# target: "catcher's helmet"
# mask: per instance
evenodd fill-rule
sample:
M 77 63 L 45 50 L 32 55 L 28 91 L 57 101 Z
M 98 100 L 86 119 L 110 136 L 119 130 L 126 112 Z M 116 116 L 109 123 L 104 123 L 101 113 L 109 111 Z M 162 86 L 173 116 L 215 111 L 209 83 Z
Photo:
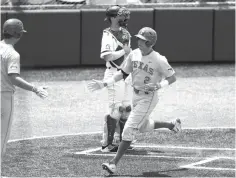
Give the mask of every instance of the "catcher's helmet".
M 20 19 L 11 18 L 13 19 L 8 19 L 3 25 L 3 32 L 4 34 L 8 34 L 14 37 L 19 37 L 21 34 L 27 32 L 24 29 L 24 27 L 22 21 L 18 20 Z
M 145 27 L 143 28 L 139 31 L 137 35 L 135 35 L 136 37 L 144 40 L 147 41 L 149 46 L 154 46 L 157 40 L 157 35 L 156 31 L 149 27 Z
M 126 17 L 130 15 L 130 12 L 127 8 L 119 6 L 120 5 L 116 5 L 114 6 L 108 7 L 106 10 L 106 16 L 105 20 L 109 19 L 110 17 L 114 17 L 124 15 Z

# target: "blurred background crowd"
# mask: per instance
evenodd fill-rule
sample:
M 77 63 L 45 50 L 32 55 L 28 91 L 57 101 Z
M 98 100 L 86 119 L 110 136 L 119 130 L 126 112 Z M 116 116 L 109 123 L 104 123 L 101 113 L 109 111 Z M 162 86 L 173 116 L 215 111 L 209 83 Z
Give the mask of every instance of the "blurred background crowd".
M 235 0 L 1 0 L 1 5 L 11 5 L 9 6 L 16 5 L 25 5 L 44 4 L 77 4 L 96 5 L 112 5 L 116 4 L 123 5 L 127 5 L 131 4 L 140 5 L 150 3 L 169 3 L 188 2 L 194 2 L 198 3 L 211 2 L 231 2 Z

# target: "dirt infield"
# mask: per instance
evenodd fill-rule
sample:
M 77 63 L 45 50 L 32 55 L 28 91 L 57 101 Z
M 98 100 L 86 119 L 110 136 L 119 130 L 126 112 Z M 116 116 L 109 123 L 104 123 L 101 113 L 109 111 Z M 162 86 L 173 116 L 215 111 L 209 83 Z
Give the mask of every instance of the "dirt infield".
M 178 134 L 165 130 L 156 131 L 150 134 L 141 134 L 137 136 L 138 142 L 133 144 L 135 150 L 128 151 L 118 166 L 118 172 L 113 176 L 124 177 L 235 177 L 235 129 L 221 129 L 195 130 L 187 129 Z M 102 153 L 99 146 L 101 138 L 101 134 L 88 134 L 86 135 L 79 135 L 63 136 L 47 138 L 26 140 L 10 142 L 8 145 L 8 150 L 2 166 L 3 175 L 11 177 L 102 177 L 108 175 L 100 169 L 102 163 L 110 159 L 115 153 Z

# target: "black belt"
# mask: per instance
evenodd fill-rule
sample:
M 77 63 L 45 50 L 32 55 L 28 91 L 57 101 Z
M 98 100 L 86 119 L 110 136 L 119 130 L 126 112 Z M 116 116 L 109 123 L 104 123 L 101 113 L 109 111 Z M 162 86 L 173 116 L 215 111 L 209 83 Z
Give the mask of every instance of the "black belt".
M 143 92 L 145 94 L 149 94 L 151 92 L 138 90 L 135 88 L 134 87 L 134 91 L 136 94 L 140 94 L 138 93 Z
M 107 67 L 107 69 L 112 69 L 113 68 L 117 70 L 117 71 L 120 70 L 120 69 L 112 67 Z

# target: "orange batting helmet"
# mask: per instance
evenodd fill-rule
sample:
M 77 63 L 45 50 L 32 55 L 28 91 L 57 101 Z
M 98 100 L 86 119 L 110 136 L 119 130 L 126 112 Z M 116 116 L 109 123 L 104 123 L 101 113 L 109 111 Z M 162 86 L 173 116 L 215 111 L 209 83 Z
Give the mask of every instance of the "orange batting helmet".
M 135 35 L 136 37 L 144 40 L 148 42 L 147 44 L 150 46 L 154 46 L 157 40 L 157 35 L 156 31 L 149 27 L 145 27 L 143 28 L 139 31 L 137 35 Z
M 20 19 L 11 18 L 13 19 L 8 19 L 3 25 L 3 32 L 4 34 L 8 34 L 14 37 L 20 37 L 22 34 L 23 33 L 27 32 L 24 29 L 24 27 L 22 21 L 18 20 Z

